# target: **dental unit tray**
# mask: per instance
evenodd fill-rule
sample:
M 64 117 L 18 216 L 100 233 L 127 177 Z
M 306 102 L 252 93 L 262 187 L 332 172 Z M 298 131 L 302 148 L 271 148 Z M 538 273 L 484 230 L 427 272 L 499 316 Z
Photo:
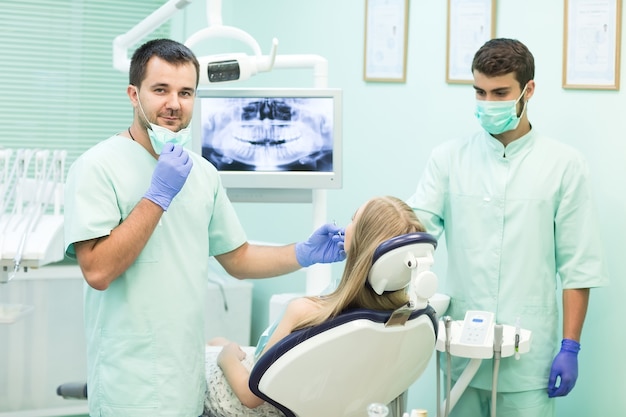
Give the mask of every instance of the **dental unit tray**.
M 439 382 L 437 386 L 438 394 L 437 417 L 447 417 L 448 413 L 457 403 L 478 371 L 483 360 L 493 358 L 494 364 L 494 386 L 492 390 L 492 415 L 495 415 L 497 387 L 497 372 L 501 358 L 514 356 L 519 360 L 522 354 L 529 352 L 532 332 L 518 326 L 495 324 L 495 316 L 492 312 L 478 311 L 467 311 L 464 320 L 452 321 L 445 317 L 439 322 L 436 345 L 436 351 L 446 353 L 449 362 L 451 356 L 460 357 L 470 359 L 453 386 L 448 386 L 446 398 L 440 403 L 439 398 Z M 437 356 L 437 365 L 438 379 L 440 370 L 439 363 L 439 356 Z M 445 329 L 447 323 L 450 329 Z
M 494 354 L 493 339 L 494 341 L 493 330 L 487 332 L 487 336 L 483 344 L 471 344 L 465 343 L 461 340 L 464 320 L 458 320 L 451 323 L 450 355 L 458 357 L 484 359 L 492 358 Z M 512 356 L 516 354 L 516 326 L 503 325 L 503 334 L 501 352 L 501 358 Z M 519 340 L 517 348 L 517 353 L 522 354 L 527 353 L 530 349 L 531 335 L 531 331 L 524 329 L 519 329 Z M 441 352 L 445 352 L 446 331 L 442 320 L 440 321 L 436 349 Z

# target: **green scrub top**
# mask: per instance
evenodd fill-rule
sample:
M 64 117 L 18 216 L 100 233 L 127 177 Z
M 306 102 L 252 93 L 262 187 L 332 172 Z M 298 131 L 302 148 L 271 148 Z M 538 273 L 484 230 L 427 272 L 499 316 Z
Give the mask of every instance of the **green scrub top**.
M 512 357 L 502 358 L 498 379 L 498 392 L 512 392 L 546 388 L 552 361 L 558 346 L 560 331 L 557 327 L 559 315 L 556 293 L 558 275 L 563 289 L 586 288 L 606 285 L 608 281 L 588 177 L 588 167 L 581 154 L 568 146 L 540 135 L 534 130 L 505 147 L 497 140 L 484 131 L 465 139 L 447 142 L 434 150 L 414 195 L 406 202 L 412 207 L 429 232 L 439 238 L 444 231 L 448 262 L 444 292 L 452 297 L 448 313 L 455 320 L 462 320 L 467 310 L 494 311 L 497 323 L 515 325 L 518 318 L 521 327 L 532 331 L 530 351 L 516 360 Z M 485 360 L 470 385 L 477 388 L 491 390 L 492 362 Z M 467 359 L 453 358 L 452 378 L 457 379 L 467 363 Z
M 185 184 L 162 217 L 152 236 L 134 263 L 104 291 L 98 291 L 85 284 L 84 294 L 88 368 L 88 394 L 90 415 L 107 416 L 197 416 L 201 414 L 206 385 L 204 373 L 204 304 L 206 300 L 209 257 L 234 250 L 246 241 L 246 236 L 220 182 L 217 170 L 202 157 L 190 152 L 194 164 Z M 68 173 L 65 198 L 65 235 L 66 255 L 75 257 L 73 242 L 106 236 L 127 217 L 149 188 L 156 161 L 140 144 L 121 136 L 115 136 L 98 144 L 78 158 Z

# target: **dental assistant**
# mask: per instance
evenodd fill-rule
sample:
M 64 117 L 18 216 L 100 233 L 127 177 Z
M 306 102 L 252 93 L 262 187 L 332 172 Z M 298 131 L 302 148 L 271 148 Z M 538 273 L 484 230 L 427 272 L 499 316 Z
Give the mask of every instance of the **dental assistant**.
M 65 243 L 67 256 L 77 259 L 86 282 L 84 294 L 84 318 L 87 343 L 89 413 L 93 416 L 167 416 L 196 417 L 201 415 L 206 388 L 204 372 L 204 306 L 210 256 L 214 256 L 230 275 L 239 278 L 259 278 L 281 275 L 318 262 L 331 262 L 344 260 L 343 243 L 336 226 L 326 225 L 319 228 L 307 241 L 279 247 L 250 245 L 221 183 L 217 170 L 205 159 L 187 149 L 194 100 L 199 78 L 199 64 L 192 52 L 182 44 L 168 39 L 157 39 L 146 43 L 136 50 L 131 61 L 127 91 L 134 113 L 132 125 L 88 150 L 75 161 L 68 174 L 65 197 Z
M 493 39 L 484 44 L 474 56 L 472 67 L 476 97 L 476 116 L 484 129 L 466 138 L 447 142 L 434 149 L 415 192 L 408 201 L 428 231 L 438 238 L 445 232 L 448 256 L 445 292 L 451 296 L 449 315 L 460 321 L 468 310 L 494 311 L 497 323 L 515 325 L 518 320 L 521 326 L 532 331 L 531 350 L 517 361 L 513 356 L 501 360 L 498 380 L 497 416 L 547 417 L 555 414 L 554 398 L 567 395 L 574 387 L 578 374 L 578 354 L 581 347 L 581 335 L 588 304 L 590 288 L 607 285 L 608 281 L 596 216 L 592 202 L 587 163 L 581 153 L 563 143 L 545 136 L 529 123 L 529 102 L 535 91 L 534 58 L 525 45 L 514 39 Z M 485 360 L 470 385 L 451 412 L 451 416 L 490 416 L 492 361 Z M 457 381 L 468 360 L 453 357 L 452 379 Z M 558 331 L 557 278 L 562 286 L 563 323 Z

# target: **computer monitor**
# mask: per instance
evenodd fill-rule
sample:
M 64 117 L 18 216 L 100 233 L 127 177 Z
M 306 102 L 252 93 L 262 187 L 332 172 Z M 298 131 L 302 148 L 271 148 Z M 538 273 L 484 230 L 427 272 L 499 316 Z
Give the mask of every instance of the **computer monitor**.
M 316 189 L 336 189 L 342 187 L 342 93 L 340 89 L 298 88 L 201 88 L 197 92 L 192 128 L 194 150 L 200 153 L 218 169 L 224 186 L 235 200 L 263 201 L 267 200 L 284 199 L 285 195 L 305 195 Z

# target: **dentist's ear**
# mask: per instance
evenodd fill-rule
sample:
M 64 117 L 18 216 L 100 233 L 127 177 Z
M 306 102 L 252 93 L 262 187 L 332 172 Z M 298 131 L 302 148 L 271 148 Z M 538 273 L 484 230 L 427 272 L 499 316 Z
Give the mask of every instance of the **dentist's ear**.
M 526 90 L 524 96 L 525 101 L 529 101 L 530 99 L 534 94 L 535 86 L 535 82 L 534 80 L 530 80 L 527 84 Z
M 138 104 L 139 98 L 139 91 L 138 87 L 130 83 L 127 87 L 127 94 L 130 100 L 132 105 L 136 108 Z

